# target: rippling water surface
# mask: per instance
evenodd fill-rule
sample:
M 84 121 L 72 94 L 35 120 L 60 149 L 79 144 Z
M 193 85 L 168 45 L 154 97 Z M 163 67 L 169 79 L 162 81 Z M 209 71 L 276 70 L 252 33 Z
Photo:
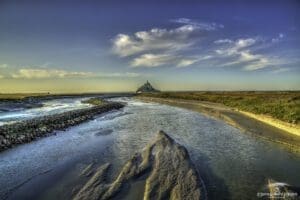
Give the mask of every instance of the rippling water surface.
M 41 107 L 34 108 L 28 109 L 19 109 L 11 111 L 0 112 L 0 125 L 2 125 L 6 123 L 10 123 L 26 119 L 29 119 L 34 117 L 60 113 L 72 110 L 90 107 L 90 105 L 89 104 L 81 103 L 82 99 L 83 100 L 87 98 L 66 98 L 64 99 L 59 99 L 49 100 L 42 102 L 43 106 Z
M 120 98 L 115 100 L 129 103 L 124 109 L 99 116 L 93 120 L 48 137 L 0 153 L 0 198 L 17 199 L 67 199 L 71 197 L 73 191 L 82 184 L 82 180 L 77 176 L 83 168 L 90 163 L 94 162 L 95 166 L 109 162 L 113 164 L 112 176 L 116 173 L 127 160 L 136 152 L 142 149 L 154 136 L 158 130 L 163 130 L 187 148 L 190 153 L 191 157 L 206 185 L 210 199 L 256 199 L 257 192 L 263 192 L 268 178 L 294 185 L 300 185 L 300 154 L 290 151 L 279 145 L 250 136 L 224 123 L 188 110 L 152 103 L 144 103 L 128 98 Z

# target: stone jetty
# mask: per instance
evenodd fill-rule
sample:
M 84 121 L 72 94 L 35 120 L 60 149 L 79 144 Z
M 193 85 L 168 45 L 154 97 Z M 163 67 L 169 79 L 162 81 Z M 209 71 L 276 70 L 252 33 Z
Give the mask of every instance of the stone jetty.
M 54 131 L 60 130 L 64 130 L 69 127 L 73 126 L 92 119 L 96 115 L 101 114 L 106 112 L 124 107 L 124 105 L 120 103 L 114 102 L 107 102 L 105 104 L 88 108 L 71 111 L 66 112 L 52 115 L 35 118 L 11 124 L 0 126 L 0 151 L 10 148 L 18 144 L 27 143 L 37 138 L 46 136 L 50 134 Z

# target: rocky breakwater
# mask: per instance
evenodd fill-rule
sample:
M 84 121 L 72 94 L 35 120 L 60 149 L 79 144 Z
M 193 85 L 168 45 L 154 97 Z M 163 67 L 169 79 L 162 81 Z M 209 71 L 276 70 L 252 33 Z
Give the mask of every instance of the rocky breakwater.
M 125 106 L 121 103 L 113 102 L 107 102 L 101 105 L 83 109 L 65 112 L 63 113 L 46 116 L 18 122 L 11 124 L 0 126 L 0 151 L 4 150 L 18 144 L 27 143 L 39 137 L 45 136 L 51 133 L 56 130 L 64 130 L 69 127 L 73 126 L 91 119 L 96 115 L 104 113 L 115 109 L 119 109 Z
M 84 186 L 80 188 L 74 196 L 73 200 L 83 200 L 87 199 L 91 200 L 120 199 L 128 199 L 126 191 L 136 190 L 138 189 L 130 186 L 138 181 L 143 181 L 144 187 L 137 192 L 143 194 L 143 200 L 162 200 L 166 199 L 175 200 L 193 200 L 206 199 L 206 195 L 205 188 L 198 174 L 191 161 L 187 150 L 182 146 L 177 143 L 164 132 L 160 131 L 153 142 L 147 145 L 145 149 L 140 153 L 136 153 L 123 167 L 112 182 L 107 182 L 107 174 L 110 167 L 109 163 L 100 166 L 88 180 Z M 91 170 L 89 166 L 87 170 Z M 88 174 L 92 174 L 90 171 Z

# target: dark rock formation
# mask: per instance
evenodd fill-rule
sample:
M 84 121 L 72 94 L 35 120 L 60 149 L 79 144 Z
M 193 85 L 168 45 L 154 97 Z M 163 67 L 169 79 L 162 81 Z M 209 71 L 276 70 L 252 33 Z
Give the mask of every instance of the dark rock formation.
M 144 191 L 138 191 L 144 194 L 144 200 L 163 200 L 168 199 L 175 200 L 189 200 L 206 199 L 206 195 L 204 187 L 193 165 L 190 160 L 187 150 L 182 146 L 178 144 L 164 132 L 160 131 L 157 135 L 156 140 L 148 145 L 144 151 L 136 154 L 125 164 L 120 172 L 115 179 L 111 183 L 107 183 L 105 178 L 110 165 L 108 163 L 99 167 L 96 172 L 87 182 L 74 197 L 74 200 L 83 200 L 87 199 L 92 200 L 101 200 L 110 199 L 116 196 L 124 186 L 137 181 L 137 178 L 145 180 L 145 187 Z
M 146 83 L 137 89 L 136 93 L 146 93 L 155 92 L 159 92 L 159 90 L 157 90 L 147 81 Z
M 11 124 L 0 126 L 0 151 L 4 150 L 18 144 L 27 143 L 39 137 L 42 137 L 47 135 L 55 130 L 64 130 L 67 128 L 78 124 L 91 119 L 96 115 L 116 109 L 120 109 L 124 106 L 123 104 L 111 102 L 104 103 L 105 104 L 88 108 L 61 113 L 42 117 L 32 119 Z

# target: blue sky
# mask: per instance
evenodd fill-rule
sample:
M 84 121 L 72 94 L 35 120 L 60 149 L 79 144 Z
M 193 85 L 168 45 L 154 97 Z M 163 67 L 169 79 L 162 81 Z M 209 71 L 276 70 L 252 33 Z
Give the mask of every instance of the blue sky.
M 300 84 L 300 29 L 300 2 L 294 0 L 274 1 L 137 1 L 8 1 L 0 1 L 0 92 L 61 92 L 134 91 L 137 86 L 148 80 L 161 90 L 300 90 Z

